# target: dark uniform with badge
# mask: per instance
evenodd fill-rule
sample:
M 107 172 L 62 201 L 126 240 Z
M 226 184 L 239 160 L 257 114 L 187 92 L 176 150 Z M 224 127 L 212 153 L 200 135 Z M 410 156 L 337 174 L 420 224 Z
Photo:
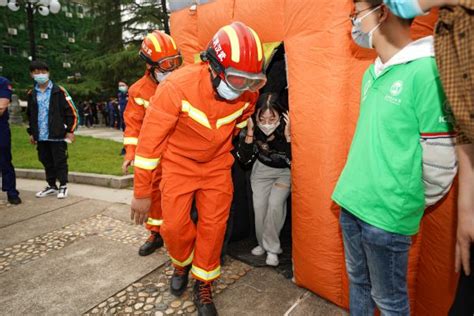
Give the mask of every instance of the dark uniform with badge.
M 0 117 L 0 166 L 2 177 L 2 191 L 7 192 L 8 201 L 12 204 L 20 204 L 21 200 L 19 197 L 19 193 L 16 189 L 16 177 L 13 165 L 12 166 L 11 143 L 11 136 L 8 119 L 9 120 L 8 106 Z M 11 102 L 12 88 L 8 80 L 4 77 L 0 77 L 0 99 L 6 99 Z

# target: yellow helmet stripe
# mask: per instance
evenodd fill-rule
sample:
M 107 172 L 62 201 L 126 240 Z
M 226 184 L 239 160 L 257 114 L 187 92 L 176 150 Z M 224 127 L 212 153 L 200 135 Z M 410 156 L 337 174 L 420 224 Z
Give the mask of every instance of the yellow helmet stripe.
M 174 48 L 176 51 L 177 47 L 176 44 L 174 40 L 170 35 L 166 34 L 166 35 L 170 40 L 171 41 Z
M 259 37 L 255 31 L 251 28 L 249 26 L 249 28 L 253 35 L 255 39 L 257 45 L 258 53 L 258 60 L 261 61 L 263 55 L 262 50 L 262 45 Z
M 157 52 L 161 52 L 161 47 L 157 38 L 152 34 L 148 34 L 147 36 L 147 40 L 148 38 L 153 44 L 155 48 L 156 53 Z
M 232 61 L 238 63 L 240 60 L 240 46 L 238 38 L 237 33 L 234 28 L 230 26 L 227 26 L 223 27 L 223 31 L 225 31 L 228 36 L 230 40 L 232 53 L 231 56 Z

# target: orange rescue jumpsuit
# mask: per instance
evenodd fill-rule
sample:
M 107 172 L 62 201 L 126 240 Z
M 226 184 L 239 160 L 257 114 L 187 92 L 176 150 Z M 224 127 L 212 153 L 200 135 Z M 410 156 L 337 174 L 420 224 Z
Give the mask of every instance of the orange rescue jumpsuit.
M 138 138 L 149 102 L 150 98 L 154 95 L 158 84 L 151 78 L 148 70 L 144 76 L 134 83 L 129 90 L 129 96 L 127 106 L 124 114 L 124 118 L 126 126 L 124 133 L 124 144 L 126 151 L 125 160 L 134 160 L 136 148 L 138 142 Z M 162 223 L 161 196 L 159 186 L 161 179 L 161 165 L 153 171 L 152 190 L 152 203 L 150 209 L 149 216 L 147 220 L 146 227 L 149 231 L 160 232 L 160 227 Z
M 150 101 L 140 135 L 135 158 L 135 179 L 134 193 L 136 198 L 145 198 L 153 195 L 150 186 L 153 176 L 153 171 L 161 163 L 163 171 L 163 177 L 160 185 L 162 197 L 163 221 L 161 232 L 173 264 L 182 267 L 192 263 L 191 271 L 194 277 L 203 281 L 211 281 L 220 276 L 220 256 L 233 193 L 231 169 L 234 160 L 231 153 L 233 136 L 238 129 L 245 127 L 249 116 L 253 113 L 258 93 L 246 92 L 236 100 L 229 102 L 216 97 L 210 77 L 210 72 L 207 64 L 201 63 L 184 67 L 176 71 L 162 83 Z M 198 222 L 194 225 L 189 214 L 194 197 L 198 211 Z

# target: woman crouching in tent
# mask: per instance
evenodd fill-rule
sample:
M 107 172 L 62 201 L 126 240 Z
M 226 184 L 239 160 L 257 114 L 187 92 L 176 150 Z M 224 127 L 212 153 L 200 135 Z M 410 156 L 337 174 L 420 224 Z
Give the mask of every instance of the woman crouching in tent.
M 260 96 L 257 105 L 257 111 L 253 118 L 249 118 L 247 129 L 241 133 L 242 137 L 239 142 L 237 155 L 242 164 L 249 164 L 255 161 L 250 178 L 253 194 L 253 202 L 255 213 L 255 225 L 258 244 L 251 252 L 254 256 L 260 256 L 266 253 L 266 265 L 275 266 L 279 265 L 278 255 L 282 253 L 279 236 L 285 222 L 287 207 L 287 199 L 290 193 L 291 185 L 291 145 L 289 116 L 278 102 L 276 94 L 267 93 Z

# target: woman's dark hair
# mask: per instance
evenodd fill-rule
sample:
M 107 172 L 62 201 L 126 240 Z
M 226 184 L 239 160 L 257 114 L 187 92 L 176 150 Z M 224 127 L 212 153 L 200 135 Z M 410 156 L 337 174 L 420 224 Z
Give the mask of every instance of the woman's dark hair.
M 49 71 L 49 67 L 48 66 L 45 62 L 37 60 L 35 60 L 31 62 L 29 68 L 30 72 L 32 72 L 36 70 L 44 70 Z
M 284 110 L 278 100 L 278 95 L 274 93 L 263 93 L 259 98 L 256 105 L 256 109 L 255 117 L 256 119 L 260 119 L 263 114 L 268 110 L 272 113 L 276 113 L 281 117 L 282 117 Z

